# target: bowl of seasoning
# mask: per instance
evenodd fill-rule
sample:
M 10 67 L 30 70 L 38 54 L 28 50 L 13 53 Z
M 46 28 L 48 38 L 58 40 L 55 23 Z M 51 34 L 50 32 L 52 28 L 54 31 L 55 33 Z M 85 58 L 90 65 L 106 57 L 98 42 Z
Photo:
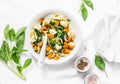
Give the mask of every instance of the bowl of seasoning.
M 78 72 L 86 72 L 90 70 L 90 62 L 88 58 L 81 56 L 83 57 L 80 57 L 76 60 L 74 64 L 75 68 Z
M 92 73 L 90 74 L 88 74 L 85 78 L 85 84 L 100 84 L 100 79 L 96 74 Z

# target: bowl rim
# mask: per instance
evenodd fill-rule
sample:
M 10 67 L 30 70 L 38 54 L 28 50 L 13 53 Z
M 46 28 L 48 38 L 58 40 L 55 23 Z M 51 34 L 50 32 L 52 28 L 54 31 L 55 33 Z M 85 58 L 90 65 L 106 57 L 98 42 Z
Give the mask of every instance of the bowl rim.
M 37 19 L 38 21 L 38 17 L 39 18 L 46 15 L 53 13 L 59 13 L 65 16 L 66 17 L 70 18 L 72 21 L 73 22 L 75 23 L 73 24 L 77 24 L 76 27 L 79 27 L 80 27 L 78 23 L 74 17 L 72 15 L 65 11 L 60 9 L 48 9 L 44 10 L 40 12 L 37 13 L 39 14 L 37 14 L 33 17 L 29 23 L 28 28 L 29 26 L 28 30 L 29 28 L 28 34 L 30 30 L 33 25 L 34 21 L 35 23 Z M 66 61 L 70 61 L 70 58 L 71 60 L 74 56 L 75 58 L 75 56 L 80 48 L 84 46 L 80 46 L 84 44 L 82 43 L 83 41 L 83 40 L 80 29 L 78 28 L 77 31 L 79 31 L 79 35 L 81 36 L 79 40 L 81 40 L 79 42 L 81 43 L 79 43 L 75 46 L 76 50 L 74 50 L 74 53 L 70 53 L 69 55 L 74 55 L 71 57 L 70 57 L 64 61 L 63 62 L 53 63 L 48 63 L 44 62 L 45 64 L 54 65 L 58 64 L 56 65 L 61 64 L 62 64 L 66 62 Z M 32 53 L 34 52 L 30 52 L 33 54 L 33 58 L 34 57 L 37 59 L 35 55 Z M 28 38 L 29 44 L 30 42 L 30 38 Z M 78 41 L 78 40 L 77 39 L 77 41 Z M 46 60 L 46 59 L 45 58 L 45 60 Z

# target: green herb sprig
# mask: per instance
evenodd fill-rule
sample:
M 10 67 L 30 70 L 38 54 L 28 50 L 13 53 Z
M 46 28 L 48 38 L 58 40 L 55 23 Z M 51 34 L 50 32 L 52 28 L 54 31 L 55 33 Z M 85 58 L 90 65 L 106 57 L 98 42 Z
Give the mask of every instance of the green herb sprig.
M 97 55 L 95 55 L 95 64 L 99 69 L 104 71 L 108 79 L 108 76 L 105 69 L 105 63 L 101 56 Z
M 87 19 L 88 15 L 88 11 L 86 7 L 87 6 L 93 10 L 94 10 L 94 8 L 93 4 L 91 0 L 82 0 L 80 7 L 79 12 L 81 12 L 82 17 L 84 21 Z
M 30 58 L 26 59 L 23 65 L 20 63 L 20 60 L 21 56 L 20 56 L 22 52 L 26 52 L 27 50 L 22 47 L 24 47 L 25 33 L 26 27 L 23 27 L 18 30 L 16 34 L 15 31 L 12 27 L 11 30 L 9 25 L 6 25 L 5 29 L 4 30 L 4 35 L 5 39 L 2 44 L 0 48 L 0 58 L 2 62 L 4 62 L 7 67 L 15 74 L 22 79 L 26 79 L 24 75 L 23 74 L 23 70 L 27 68 L 32 62 L 32 59 Z M 15 67 L 11 66 L 14 65 L 15 65 Z M 15 45 L 12 45 L 13 44 Z

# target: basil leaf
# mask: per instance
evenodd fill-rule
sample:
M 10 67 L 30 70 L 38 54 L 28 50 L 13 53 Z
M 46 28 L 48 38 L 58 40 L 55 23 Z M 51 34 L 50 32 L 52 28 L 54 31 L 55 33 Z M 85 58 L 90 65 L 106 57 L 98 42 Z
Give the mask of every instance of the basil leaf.
M 16 46 L 19 48 L 23 48 L 24 45 L 25 33 L 24 31 L 19 37 L 16 42 Z
M 23 27 L 21 28 L 20 28 L 16 34 L 16 37 L 14 38 L 18 39 L 19 37 L 19 35 L 20 37 L 22 33 L 25 32 L 26 28 L 27 27 Z
M 104 71 L 107 77 L 108 77 L 108 76 L 105 70 L 105 63 L 101 57 L 102 56 L 96 55 L 95 56 L 95 64 L 99 69 Z
M 15 39 L 15 32 L 13 28 L 9 30 L 9 35 L 10 41 L 14 41 Z
M 4 30 L 4 35 L 5 39 L 7 39 L 9 35 L 9 25 L 6 25 L 5 29 Z
M 94 10 L 93 3 L 92 4 L 91 0 L 83 0 L 86 4 L 86 5 L 92 9 L 93 10 Z
M 105 64 L 102 58 L 101 57 L 96 55 L 95 58 L 95 63 L 98 68 L 102 70 L 105 70 Z
M 32 60 L 33 59 L 29 58 L 24 62 L 23 69 L 24 69 L 28 67 L 32 62 Z
M 82 3 L 81 8 L 81 13 L 83 20 L 86 20 L 88 16 L 88 12 L 85 6 L 84 7 L 84 3 Z

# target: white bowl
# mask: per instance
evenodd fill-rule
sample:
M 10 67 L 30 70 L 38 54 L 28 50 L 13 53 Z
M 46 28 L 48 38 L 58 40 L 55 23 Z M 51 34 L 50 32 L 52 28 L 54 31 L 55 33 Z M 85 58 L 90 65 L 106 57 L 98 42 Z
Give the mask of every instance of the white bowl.
M 38 59 L 35 52 L 34 51 L 32 47 L 30 42 L 29 33 L 34 23 L 38 21 L 37 20 L 41 17 L 44 17 L 48 15 L 49 14 L 55 13 L 59 13 L 63 15 L 68 18 L 70 18 L 71 22 L 71 23 L 73 26 L 73 30 L 74 30 L 76 35 L 75 40 L 76 45 L 69 55 L 65 57 L 61 57 L 60 59 L 56 61 L 57 60 L 51 60 L 46 57 L 44 61 L 45 64 L 49 64 L 53 65 L 60 64 L 70 61 L 72 58 L 73 60 L 73 56 L 74 58 L 77 52 L 81 47 L 82 45 L 81 46 L 82 42 L 82 38 L 80 30 L 80 26 L 79 25 L 73 17 L 68 13 L 64 11 L 57 9 L 52 9 L 48 10 L 45 10 L 37 14 L 32 20 L 29 25 L 29 27 L 27 33 L 27 37 L 28 41 L 27 39 L 28 43 L 27 41 L 28 45 L 27 43 L 29 50 L 28 48 L 29 52 L 31 52 L 36 59 Z M 81 53 L 81 52 L 82 51 L 78 52 Z
M 86 72 L 90 70 L 91 65 L 89 59 L 86 57 L 82 56 L 78 58 L 77 58 L 74 64 L 75 68 L 78 72 Z M 79 61 L 82 60 L 83 59 L 89 64 L 84 68 L 86 69 L 82 70 L 78 69 L 77 64 L 78 66 Z
M 97 80 L 97 84 L 98 84 L 102 83 L 100 82 L 100 78 L 95 74 L 93 73 L 88 74 L 85 78 L 85 84 L 89 84 L 86 82 L 88 82 L 88 78 L 92 76 L 95 76 Z

